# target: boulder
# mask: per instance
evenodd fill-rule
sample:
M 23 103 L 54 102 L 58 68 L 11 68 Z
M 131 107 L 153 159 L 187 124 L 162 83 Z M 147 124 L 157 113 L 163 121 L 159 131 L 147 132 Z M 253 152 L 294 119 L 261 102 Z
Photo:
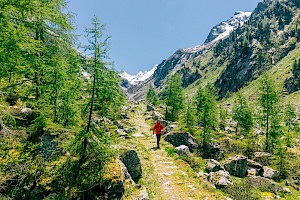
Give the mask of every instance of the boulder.
M 235 156 L 233 157 L 232 157 L 228 160 L 226 162 L 224 166 L 224 167 L 230 174 L 241 178 L 247 176 L 248 165 L 247 164 L 247 158 L 244 156 Z
M 263 165 L 269 165 L 271 160 L 272 155 L 270 153 L 264 152 L 254 152 L 254 156 L 253 160 Z
M 257 169 L 261 169 L 263 166 L 259 163 L 249 159 L 247 159 L 248 168 L 251 169 L 252 168 Z
M 121 137 L 125 138 L 129 138 L 128 134 L 126 132 L 125 133 L 123 129 L 117 129 L 116 131 L 119 135 Z
M 280 179 L 279 178 L 279 172 L 271 168 L 265 166 L 260 170 L 259 171 L 259 175 L 266 178 L 276 180 Z
M 185 145 L 181 145 L 177 147 L 176 146 L 175 151 L 176 153 L 182 156 L 186 156 L 190 155 L 190 152 L 188 146 Z
M 200 171 L 197 175 L 198 178 L 202 180 L 208 180 L 209 174 L 207 173 L 201 172 Z
M 134 150 L 129 150 L 120 155 L 120 159 L 125 165 L 128 170 L 129 173 L 134 181 L 137 182 L 142 176 L 142 171 L 140 159 L 136 151 Z
M 207 160 L 207 164 L 205 168 L 205 169 L 208 173 L 213 172 L 219 171 L 220 170 L 224 170 L 224 169 L 220 164 L 219 162 L 213 159 L 209 159 Z
M 224 152 L 219 144 L 218 144 L 214 142 L 207 145 L 207 153 L 206 151 L 207 155 L 206 154 L 207 158 L 215 159 L 216 160 L 220 160 L 224 158 Z
M 120 160 L 118 160 L 121 170 L 122 180 L 123 182 L 127 180 L 132 184 L 134 184 L 134 182 L 130 174 L 129 173 L 127 168 L 124 163 Z
M 198 149 L 199 145 L 197 141 L 193 136 L 188 133 L 180 132 L 173 132 L 166 135 L 164 139 L 164 140 L 170 143 L 174 146 L 177 147 L 181 145 L 185 145 L 188 146 L 189 150 L 192 152 Z
M 214 172 L 209 173 L 208 180 L 215 185 L 216 188 L 224 188 L 228 186 L 233 185 L 232 180 L 229 173 L 227 171 L 221 170 L 220 171 Z

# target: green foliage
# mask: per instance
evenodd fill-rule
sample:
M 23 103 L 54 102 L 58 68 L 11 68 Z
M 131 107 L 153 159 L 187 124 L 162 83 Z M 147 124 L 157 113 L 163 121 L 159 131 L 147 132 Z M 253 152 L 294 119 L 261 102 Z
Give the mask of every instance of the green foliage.
M 285 179 L 288 178 L 289 172 L 288 173 L 289 165 L 289 164 L 287 156 L 287 147 L 281 142 L 279 142 L 276 149 L 275 153 L 276 157 L 276 163 L 279 173 L 279 175 L 281 179 Z
M 297 119 L 297 115 L 295 107 L 289 102 L 285 107 L 284 118 L 285 124 L 288 129 L 288 133 L 291 130 L 295 130 L 295 131 L 299 130 L 299 125 Z
M 219 105 L 220 120 L 220 121 L 219 125 L 220 129 L 224 130 L 226 126 L 226 122 L 228 115 L 228 111 L 220 106 Z
M 278 114 L 279 112 L 279 96 L 278 92 L 275 88 L 275 85 L 272 79 L 266 75 L 264 75 L 261 80 L 260 82 L 260 86 L 259 101 L 262 109 L 261 112 L 261 119 L 260 119 L 262 126 L 266 128 L 266 134 L 265 149 L 267 152 L 271 152 L 274 148 L 274 146 L 276 143 L 279 137 L 282 133 L 280 123 L 280 119 Z
M 196 99 L 196 108 L 198 120 L 198 124 L 202 127 L 203 127 L 203 131 L 201 135 L 201 141 L 203 149 L 206 150 L 206 148 L 210 140 L 212 131 L 215 127 L 217 121 L 216 108 L 216 102 L 215 98 L 216 98 L 213 92 L 215 90 L 213 90 L 208 87 L 204 88 L 200 85 L 197 92 Z
M 258 200 L 262 199 L 262 198 L 259 192 L 253 189 L 248 183 L 242 182 L 240 183 L 235 183 L 234 185 L 227 188 L 223 189 L 223 191 L 229 194 L 233 199 L 246 200 Z
M 242 130 L 245 136 L 247 136 L 250 132 L 252 128 L 254 123 L 253 122 L 252 110 L 251 109 L 249 106 L 245 97 L 243 97 L 241 93 L 238 93 L 237 95 L 237 99 L 235 100 L 235 104 L 233 107 L 233 120 L 236 120 L 237 122 L 237 127 L 240 127 Z
M 155 106 L 157 106 L 159 102 L 157 93 L 156 92 L 152 86 L 153 85 L 150 85 L 146 95 L 147 100 Z
M 194 134 L 196 130 L 196 109 L 193 100 L 189 101 L 191 102 L 188 102 L 186 107 L 185 108 L 184 114 L 181 119 L 180 122 L 181 126 L 189 132 L 189 133 Z
M 162 92 L 166 95 L 165 100 L 166 105 L 168 109 L 166 111 L 166 119 L 168 119 L 172 121 L 176 121 L 178 118 L 181 111 L 184 107 L 184 103 L 183 105 L 184 99 L 183 94 L 183 90 L 181 82 L 181 78 L 179 74 L 177 73 L 175 74 L 167 80 L 167 83 L 164 91 Z

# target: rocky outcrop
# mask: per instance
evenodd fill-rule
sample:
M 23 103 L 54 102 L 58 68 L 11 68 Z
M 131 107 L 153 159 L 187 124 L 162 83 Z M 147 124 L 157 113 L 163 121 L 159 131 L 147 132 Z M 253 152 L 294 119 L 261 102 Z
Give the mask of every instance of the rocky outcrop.
M 216 172 L 211 172 L 208 177 L 208 180 L 215 185 L 216 188 L 224 188 L 228 186 L 233 185 L 233 183 L 229 173 L 226 171 L 221 170 Z
M 219 171 L 220 170 L 224 170 L 224 169 L 220 164 L 219 162 L 213 159 L 209 159 L 207 160 L 207 164 L 205 168 L 205 169 L 208 173 L 213 172 Z
M 125 165 L 128 170 L 129 173 L 134 181 L 137 182 L 142 176 L 142 171 L 140 159 L 136 151 L 134 150 L 129 150 L 120 155 L 120 159 Z
M 226 162 L 224 166 L 224 167 L 230 174 L 241 178 L 246 176 L 247 174 L 248 167 L 247 162 L 247 158 L 244 156 L 236 156 L 232 157 L 228 160 Z
M 185 145 L 181 145 L 177 147 L 176 146 L 175 151 L 176 153 L 182 156 L 186 156 L 190 155 L 190 152 L 188 146 Z
M 134 184 L 134 181 L 129 173 L 127 168 L 124 163 L 120 160 L 118 160 L 121 170 L 122 180 L 123 182 L 127 180 L 132 184 Z
M 269 165 L 272 159 L 272 154 L 265 152 L 254 152 L 254 156 L 253 160 L 263 165 Z
M 270 179 L 277 180 L 279 179 L 279 172 L 271 168 L 265 166 L 258 172 L 260 176 Z
M 199 147 L 199 145 L 197 141 L 193 136 L 188 133 L 178 132 L 173 132 L 168 134 L 167 134 L 164 139 L 166 141 L 170 143 L 174 146 L 177 147 L 181 145 L 185 145 L 188 146 L 189 150 L 192 152 L 198 149 Z

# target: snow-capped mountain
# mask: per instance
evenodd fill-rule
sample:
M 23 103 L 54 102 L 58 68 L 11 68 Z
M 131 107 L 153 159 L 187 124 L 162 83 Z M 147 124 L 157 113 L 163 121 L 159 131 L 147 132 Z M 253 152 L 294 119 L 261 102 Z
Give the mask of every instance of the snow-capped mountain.
M 152 76 L 154 72 L 157 68 L 157 65 L 155 65 L 151 70 L 142 72 L 143 71 L 141 71 L 135 75 L 131 75 L 125 72 L 121 73 L 120 76 L 122 78 L 128 80 L 128 82 L 132 85 L 136 85 L 144 81 Z
M 223 22 L 212 28 L 204 44 L 207 44 L 211 42 L 216 42 L 220 40 L 220 39 L 224 39 L 225 37 L 229 36 L 230 32 L 231 32 L 240 26 L 241 26 L 247 21 L 248 21 L 252 13 L 253 12 L 246 12 L 238 11 L 233 14 L 235 15 L 228 20 Z
M 232 17 L 228 20 L 224 21 L 212 28 L 204 43 L 200 45 L 189 48 L 186 48 L 182 50 L 186 53 L 194 53 L 202 51 L 209 48 L 218 41 L 225 38 L 229 36 L 230 32 L 231 32 L 241 26 L 246 22 L 248 21 L 252 13 L 253 12 L 250 12 L 236 11 Z

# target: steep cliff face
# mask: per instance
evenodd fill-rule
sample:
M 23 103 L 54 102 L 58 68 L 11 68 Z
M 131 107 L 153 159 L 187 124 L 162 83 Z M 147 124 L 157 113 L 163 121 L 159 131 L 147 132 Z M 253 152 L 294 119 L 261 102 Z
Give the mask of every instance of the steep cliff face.
M 183 88 L 188 86 L 203 76 L 200 73 L 197 65 L 191 66 L 191 63 L 200 55 L 202 55 L 209 51 L 211 51 L 215 43 L 229 36 L 230 32 L 234 30 L 238 27 L 243 25 L 249 18 L 251 14 L 250 12 L 242 12 L 240 11 L 235 13 L 233 17 L 228 20 L 221 23 L 213 28 L 210 32 L 204 44 L 190 48 L 180 49 L 167 59 L 162 61 L 157 67 L 156 71 L 154 73 L 152 78 L 154 82 L 154 87 L 162 87 L 166 80 L 166 77 L 175 73 L 178 72 L 181 74 L 183 82 Z
M 238 28 L 230 34 L 230 36 L 217 44 L 214 50 L 215 58 L 222 58 L 224 64 L 226 62 L 226 67 L 214 85 L 220 90 L 220 96 L 223 97 L 228 92 L 235 92 L 260 76 L 265 71 L 269 69 L 288 54 L 292 50 L 294 49 L 299 41 L 299 36 L 297 36 L 297 27 L 299 16 L 299 9 L 296 4 L 286 1 L 277 0 L 273 1 L 266 0 L 266 1 L 259 3 L 249 20 L 244 26 Z

